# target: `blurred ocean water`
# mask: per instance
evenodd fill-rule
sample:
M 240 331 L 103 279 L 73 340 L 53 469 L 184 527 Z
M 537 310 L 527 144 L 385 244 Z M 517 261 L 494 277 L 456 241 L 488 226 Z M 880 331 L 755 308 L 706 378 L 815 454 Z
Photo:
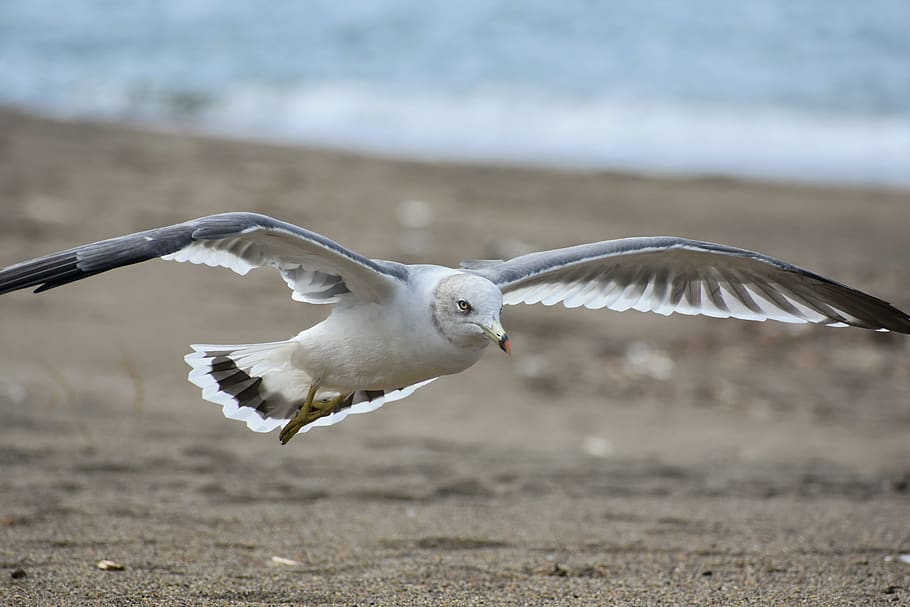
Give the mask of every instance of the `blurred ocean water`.
M 0 4 L 0 103 L 65 117 L 90 117 L 194 128 L 245 137 L 295 141 L 423 158 L 696 174 L 742 175 L 814 181 L 910 186 L 910 0 L 818 0 L 688 1 L 476 0 L 442 3 L 396 0 L 257 2 L 249 0 L 168 0 L 125 2 L 109 0 L 7 0 Z

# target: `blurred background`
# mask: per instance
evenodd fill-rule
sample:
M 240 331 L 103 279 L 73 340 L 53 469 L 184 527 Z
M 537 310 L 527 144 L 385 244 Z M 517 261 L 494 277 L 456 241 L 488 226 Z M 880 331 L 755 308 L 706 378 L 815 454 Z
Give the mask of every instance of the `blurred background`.
M 0 103 L 58 116 L 124 120 L 171 127 L 191 127 L 222 134 L 284 140 L 423 158 L 696 174 L 737 175 L 906 187 L 910 184 L 910 4 L 904 0 L 878 0 L 868 3 L 823 0 L 742 2 L 699 0 L 681 3 L 656 0 L 603 2 L 533 0 L 525 2 L 474 0 L 441 4 L 404 0 L 278 2 L 183 0 L 147 2 L 9 0 L 0 7 Z
M 850 329 L 540 306 L 509 306 L 502 316 L 513 342 L 512 358 L 492 349 L 464 375 L 442 378 L 399 403 L 305 434 L 282 448 L 274 434 L 254 434 L 202 399 L 183 360 L 190 343 L 253 343 L 286 339 L 325 316 L 327 307 L 292 303 L 286 285 L 269 269 L 240 278 L 227 270 L 151 261 L 36 295 L 23 291 L 0 296 L 0 604 L 194 604 L 417 605 L 536 604 L 859 605 L 905 602 L 910 590 L 910 341 L 907 336 Z M 605 1 L 342 2 L 4 0 L 0 2 L 0 266 L 97 240 L 230 210 L 257 211 L 310 228 L 370 257 L 448 265 L 624 236 L 670 234 L 759 250 L 910 308 L 910 4 L 907 0 Z M 119 573 L 96 568 L 102 558 L 121 564 Z

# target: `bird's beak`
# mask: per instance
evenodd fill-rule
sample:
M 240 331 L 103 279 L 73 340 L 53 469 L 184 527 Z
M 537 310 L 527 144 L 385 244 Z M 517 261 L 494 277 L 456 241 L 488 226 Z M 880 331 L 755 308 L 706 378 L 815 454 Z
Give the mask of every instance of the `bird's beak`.
M 499 346 L 501 350 L 510 355 L 511 353 L 511 347 L 510 340 L 505 330 L 499 321 L 494 319 L 490 327 L 480 325 L 484 333 L 488 338 Z

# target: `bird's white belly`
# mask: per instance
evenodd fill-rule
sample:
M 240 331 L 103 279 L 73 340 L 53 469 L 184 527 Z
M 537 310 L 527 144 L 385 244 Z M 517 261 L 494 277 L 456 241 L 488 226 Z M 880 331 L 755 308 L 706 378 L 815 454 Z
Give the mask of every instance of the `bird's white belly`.
M 293 358 L 293 364 L 303 370 L 324 388 L 345 392 L 369 389 L 396 389 L 436 377 L 460 372 L 473 365 L 481 356 L 483 348 L 464 348 L 456 346 L 434 331 L 433 326 L 411 320 L 405 324 L 389 317 L 382 309 L 363 306 L 356 310 L 334 315 L 296 336 L 301 346 Z

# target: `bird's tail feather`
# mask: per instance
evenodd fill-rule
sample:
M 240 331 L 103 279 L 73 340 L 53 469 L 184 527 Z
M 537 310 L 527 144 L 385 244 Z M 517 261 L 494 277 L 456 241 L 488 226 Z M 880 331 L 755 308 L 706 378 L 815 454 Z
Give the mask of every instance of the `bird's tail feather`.
M 283 425 L 293 417 L 305 398 L 312 380 L 307 374 L 292 363 L 294 351 L 301 346 L 298 342 L 291 340 L 271 343 L 236 345 L 219 345 L 199 344 L 191 346 L 194 351 L 183 358 L 192 369 L 188 376 L 189 381 L 201 388 L 204 399 L 222 406 L 225 417 L 244 421 L 251 430 L 259 432 L 268 432 Z

